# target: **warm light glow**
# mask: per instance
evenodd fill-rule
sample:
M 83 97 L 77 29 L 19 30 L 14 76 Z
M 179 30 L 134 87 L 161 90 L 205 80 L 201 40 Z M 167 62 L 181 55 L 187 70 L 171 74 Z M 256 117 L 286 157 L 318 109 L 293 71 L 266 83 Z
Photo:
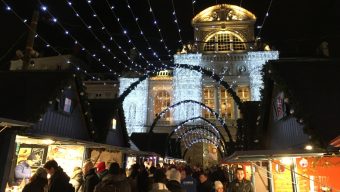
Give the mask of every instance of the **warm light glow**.
M 217 5 L 209 7 L 205 9 L 199 13 L 193 18 L 192 23 L 196 23 L 203 22 L 212 21 L 229 20 L 256 20 L 256 18 L 254 14 L 243 8 L 238 6 L 226 4 L 220 4 L 222 5 Z M 225 17 L 219 17 L 220 14 L 225 15 L 225 14 L 222 13 L 226 13 Z
M 112 129 L 115 130 L 116 128 L 116 119 L 113 118 L 112 121 Z
M 47 145 L 50 145 L 54 143 L 55 141 L 51 139 L 46 139 L 42 140 L 43 143 Z
M 307 150 L 312 150 L 313 148 L 313 146 L 311 145 L 306 145 L 305 148 Z
M 280 162 L 285 165 L 291 165 L 293 163 L 292 158 L 288 157 L 285 157 L 281 159 Z

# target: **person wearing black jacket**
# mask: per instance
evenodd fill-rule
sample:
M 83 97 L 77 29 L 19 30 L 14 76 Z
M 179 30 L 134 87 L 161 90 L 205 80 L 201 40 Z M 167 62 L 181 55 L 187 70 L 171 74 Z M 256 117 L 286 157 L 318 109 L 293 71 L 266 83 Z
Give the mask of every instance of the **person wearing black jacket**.
M 54 160 L 50 160 L 45 163 L 44 167 L 47 172 L 47 173 L 51 175 L 48 187 L 48 192 L 63 192 L 74 191 L 74 190 L 73 186 L 69 183 L 70 179 L 60 166 L 58 166 L 57 162 Z
M 230 183 L 228 190 L 228 192 L 254 192 L 254 188 L 251 182 L 245 179 L 245 177 L 244 170 L 241 168 L 237 168 L 236 171 L 236 179 Z
M 37 172 L 30 178 L 30 182 L 23 188 L 22 192 L 45 192 L 45 189 L 47 189 L 48 180 L 47 177 L 47 173 L 45 169 L 43 168 L 39 168 L 35 171 Z
M 213 186 L 212 182 L 208 179 L 208 174 L 203 172 L 199 173 L 199 184 L 197 186 L 197 192 L 211 192 L 213 188 Z
M 93 163 L 90 161 L 86 161 L 83 167 L 84 179 L 83 192 L 93 192 L 95 188 L 95 187 L 100 181 L 100 180 L 96 173 L 96 169 L 94 167 Z

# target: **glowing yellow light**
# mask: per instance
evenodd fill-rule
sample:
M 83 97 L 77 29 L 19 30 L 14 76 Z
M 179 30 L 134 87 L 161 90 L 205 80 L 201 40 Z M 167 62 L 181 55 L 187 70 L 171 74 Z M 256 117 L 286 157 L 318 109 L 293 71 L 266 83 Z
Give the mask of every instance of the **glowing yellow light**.
M 285 165 L 291 165 L 292 163 L 292 158 L 288 157 L 285 157 L 281 159 L 280 162 Z
M 307 150 L 312 150 L 313 148 L 313 146 L 311 145 L 306 145 L 305 148 Z
M 42 140 L 42 143 L 48 145 L 50 145 L 54 143 L 55 141 L 51 139 L 46 139 Z
M 115 130 L 116 128 L 116 119 L 113 118 L 112 121 L 112 129 Z

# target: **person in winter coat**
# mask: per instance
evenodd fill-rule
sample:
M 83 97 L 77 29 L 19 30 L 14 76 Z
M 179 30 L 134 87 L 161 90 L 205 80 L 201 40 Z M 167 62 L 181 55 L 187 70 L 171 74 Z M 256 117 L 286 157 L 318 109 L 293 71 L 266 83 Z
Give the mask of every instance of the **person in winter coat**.
M 66 192 L 74 190 L 74 189 L 70 183 L 69 184 L 70 179 L 69 177 L 58 164 L 55 160 L 50 160 L 45 163 L 44 168 L 51 177 L 50 178 L 48 186 L 48 192 Z
M 84 180 L 83 191 L 84 192 L 93 192 L 95 187 L 99 182 L 100 181 L 99 178 L 96 173 L 96 169 L 94 167 L 93 163 L 89 160 L 90 161 L 86 161 L 83 167 Z
M 48 185 L 47 173 L 45 169 L 43 168 L 38 168 L 36 171 L 36 172 L 31 178 L 29 183 L 23 188 L 22 192 L 47 192 L 47 183 Z
M 211 192 L 213 189 L 213 185 L 209 179 L 208 178 L 208 174 L 203 172 L 199 173 L 199 184 L 197 186 L 197 192 Z
M 20 185 L 24 179 L 27 184 L 30 178 L 32 173 L 31 168 L 29 164 L 29 160 L 23 160 L 22 162 L 21 160 L 15 168 L 15 183 L 19 185 Z
M 172 192 L 185 192 L 185 191 L 181 186 L 180 182 L 181 178 L 181 173 L 177 170 L 174 168 L 172 168 L 168 173 L 168 180 L 169 180 L 167 184 L 166 185 L 168 189 Z
M 128 181 L 131 187 L 131 191 L 134 192 L 139 192 L 138 187 L 138 183 L 137 181 L 140 168 L 139 164 L 133 164 L 131 168 L 131 172 L 129 176 L 128 177 Z
M 81 192 L 83 187 L 83 184 L 84 182 L 82 169 L 79 167 L 75 167 L 72 174 L 71 179 L 71 181 L 70 181 L 74 188 L 75 188 L 75 192 Z
M 192 172 L 190 167 L 188 166 L 181 170 L 181 184 L 182 188 L 186 190 L 186 192 L 196 192 L 197 190 L 197 185 L 196 178 L 195 180 L 192 176 Z
M 167 189 L 165 182 L 166 184 L 166 178 L 165 174 L 162 169 L 158 169 L 154 171 L 154 183 L 152 184 L 152 188 L 150 192 L 165 192 L 169 191 L 168 188 Z
M 99 162 L 96 166 L 97 170 L 96 168 L 96 172 L 100 180 L 102 180 L 105 175 L 108 174 L 108 170 L 106 168 L 105 162 Z
M 245 177 L 244 170 L 241 168 L 237 168 L 236 171 L 236 179 L 230 183 L 229 187 L 228 188 L 228 192 L 253 192 L 254 190 L 252 183 L 244 178 Z
M 120 168 L 118 163 L 112 163 L 109 168 L 108 173 L 107 175 L 103 177 L 102 181 L 96 186 L 94 191 L 97 192 L 131 192 L 131 188 L 125 176 L 125 175 L 120 172 Z

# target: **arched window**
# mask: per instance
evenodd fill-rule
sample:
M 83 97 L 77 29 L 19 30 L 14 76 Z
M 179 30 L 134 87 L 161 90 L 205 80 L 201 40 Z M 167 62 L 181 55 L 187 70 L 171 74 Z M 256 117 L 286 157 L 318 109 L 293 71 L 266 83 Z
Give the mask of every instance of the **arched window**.
M 157 116 L 157 115 L 168 107 L 170 106 L 170 95 L 167 91 L 163 90 L 161 90 L 156 93 L 154 101 L 154 115 Z M 162 116 L 161 120 L 166 121 L 170 121 L 170 111 L 168 111 L 163 115 L 165 116 Z
M 240 36 L 228 31 L 221 31 L 216 33 L 215 33 L 208 37 L 205 42 L 204 47 L 204 51 L 237 51 L 246 50 L 246 44 L 245 44 L 243 39 Z

